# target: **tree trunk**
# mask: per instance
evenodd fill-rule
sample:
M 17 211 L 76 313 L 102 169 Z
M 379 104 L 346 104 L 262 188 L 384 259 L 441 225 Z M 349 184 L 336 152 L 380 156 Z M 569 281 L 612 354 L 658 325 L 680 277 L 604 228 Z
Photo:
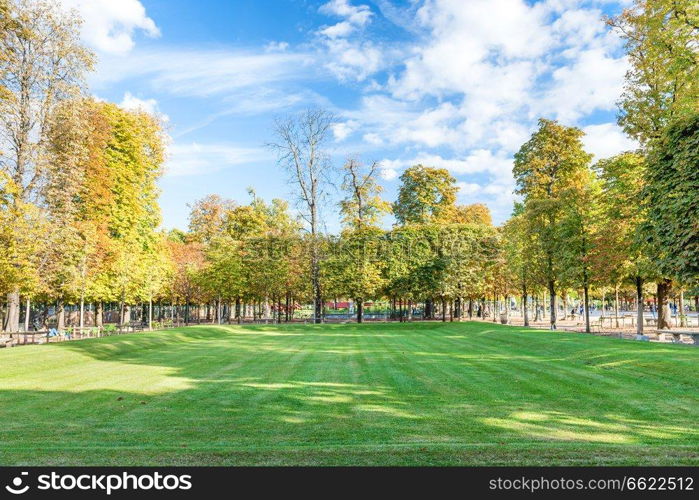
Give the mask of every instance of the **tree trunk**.
M 82 335 L 82 331 L 84 327 L 84 299 L 82 296 L 80 301 L 79 318 L 79 322 L 80 332 Z
M 148 329 L 152 331 L 153 308 L 152 297 L 149 298 L 148 311 Z
M 614 302 L 615 322 L 616 328 L 619 328 L 619 297 L 618 286 L 619 285 L 615 284 L 615 297 Z
M 356 299 L 357 305 L 357 323 L 362 323 L 363 321 L 363 300 L 361 299 Z
M 98 327 L 102 327 L 103 325 L 103 311 L 104 309 L 103 302 L 97 302 L 96 304 L 95 317 L 95 326 Z
M 557 328 L 556 322 L 557 324 L 556 300 L 555 283 L 553 280 L 549 280 L 548 283 L 549 294 L 550 308 L 550 326 L 553 331 Z
M 658 303 L 657 310 L 658 314 L 657 327 L 659 329 L 671 329 L 670 319 L 670 315 L 668 299 L 671 285 L 671 280 L 665 279 L 662 281 L 657 283 L 657 299 Z
M 287 291 L 285 295 L 285 322 L 288 323 L 290 318 L 290 293 Z
M 526 327 L 530 326 L 529 323 L 529 318 L 527 304 L 527 297 L 528 299 L 526 285 L 523 289 L 522 302 L 523 318 L 524 326 Z
M 124 304 L 122 310 L 122 317 L 120 323 L 121 327 L 130 325 L 131 317 L 131 306 L 129 305 Z
M 586 283 L 583 288 L 584 309 L 585 319 L 585 329 L 586 333 L 591 333 L 590 323 L 589 306 L 589 285 Z
M 27 332 L 29 331 L 29 327 L 31 310 L 31 303 L 29 298 L 27 298 L 26 301 L 25 319 L 24 324 L 24 331 Z
M 10 333 L 14 333 L 19 331 L 20 305 L 20 298 L 19 291 L 15 291 L 7 294 L 7 312 L 5 320 L 4 331 Z
M 684 290 L 680 290 L 679 297 L 679 309 L 678 313 L 680 321 L 680 326 L 683 327 L 687 327 L 687 319 L 684 313 Z
M 311 276 L 314 301 L 314 323 L 319 324 L 322 320 L 322 301 L 320 285 L 320 275 L 318 251 L 315 232 L 315 213 L 313 214 L 312 229 Z
M 636 332 L 638 335 L 642 335 L 644 330 L 644 318 L 643 314 L 644 310 L 643 285 L 642 277 L 638 276 L 635 279 L 636 288 L 637 306 L 637 319 Z
M 57 329 L 61 333 L 65 328 L 65 310 L 63 301 L 60 299 L 56 303 Z

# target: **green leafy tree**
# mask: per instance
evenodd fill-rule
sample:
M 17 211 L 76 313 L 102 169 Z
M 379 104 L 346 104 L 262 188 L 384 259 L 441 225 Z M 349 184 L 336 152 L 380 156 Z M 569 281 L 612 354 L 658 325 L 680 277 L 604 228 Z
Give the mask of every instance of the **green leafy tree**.
M 659 311 L 658 328 L 669 328 L 669 317 L 667 313 L 667 304 L 671 278 L 690 285 L 697 283 L 699 277 L 699 188 L 699 113 L 681 119 L 670 125 L 657 142 L 650 155 L 643 194 L 648 216 L 645 226 L 647 237 L 654 254 L 653 261 L 666 279 L 659 282 L 658 291 Z

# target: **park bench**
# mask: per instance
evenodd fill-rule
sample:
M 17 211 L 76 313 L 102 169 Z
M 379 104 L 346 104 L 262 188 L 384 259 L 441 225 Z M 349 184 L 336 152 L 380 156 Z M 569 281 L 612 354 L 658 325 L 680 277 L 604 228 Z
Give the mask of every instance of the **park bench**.
M 656 326 L 657 324 L 657 319 L 655 318 L 645 318 L 646 326 Z
M 658 330 L 658 333 L 664 335 L 672 335 L 672 339 L 674 343 L 681 343 L 681 336 L 684 335 L 692 337 L 694 345 L 699 345 L 699 331 L 685 330 Z
M 0 348 L 5 348 L 12 347 L 14 344 L 13 339 L 9 338 L 0 338 Z

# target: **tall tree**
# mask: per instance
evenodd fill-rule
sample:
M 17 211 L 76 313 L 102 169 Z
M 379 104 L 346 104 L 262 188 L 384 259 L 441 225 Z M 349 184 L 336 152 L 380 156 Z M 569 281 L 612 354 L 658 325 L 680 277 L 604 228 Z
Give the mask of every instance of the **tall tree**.
M 517 202 L 512 217 L 503 225 L 503 248 L 507 265 L 521 294 L 522 311 L 524 326 L 529 326 L 529 319 L 527 304 L 534 287 L 534 271 L 535 267 L 532 252 L 537 251 L 533 239 L 534 235 L 528 228 L 524 213 L 524 206 Z
M 681 119 L 669 126 L 657 142 L 649 157 L 649 166 L 646 172 L 646 184 L 643 191 L 644 199 L 649 215 L 645 225 L 648 241 L 653 250 L 655 263 L 666 278 L 674 278 L 684 283 L 693 284 L 699 282 L 699 175 L 699 113 Z M 669 328 L 666 305 L 670 284 L 669 279 L 659 282 L 658 294 L 659 306 L 659 328 Z
M 540 119 L 538 129 L 515 155 L 513 173 L 517 183 L 517 192 L 524 197 L 525 213 L 531 229 L 536 235 L 545 261 L 543 273 L 549 291 L 551 328 L 555 330 L 557 321 L 556 308 L 557 284 L 561 270 L 557 244 L 557 236 L 561 228 L 564 193 L 575 174 L 589 165 L 592 156 L 583 151 L 581 140 L 583 132 L 577 128 L 563 126 L 552 120 Z
M 634 0 L 634 4 L 616 17 L 608 19 L 608 23 L 624 39 L 631 66 L 626 75 L 626 84 L 619 103 L 621 108 L 620 123 L 628 134 L 645 144 L 659 137 L 669 122 L 686 114 L 696 111 L 699 98 L 699 13 L 695 0 Z
M 334 247 L 336 251 L 332 257 L 334 267 L 335 289 L 353 299 L 356 305 L 357 323 L 363 322 L 364 301 L 374 297 L 385 283 L 382 274 L 383 265 L 376 251 L 383 233 L 378 227 L 381 217 L 390 211 L 390 204 L 381 199 L 382 188 L 376 181 L 378 166 L 376 162 L 367 167 L 356 160 L 348 159 L 343 168 L 345 174 L 342 187 L 346 197 L 339 203 L 344 227 L 340 244 Z
M 301 209 L 301 215 L 307 224 L 311 239 L 310 264 L 314 306 L 314 321 L 318 323 L 322 322 L 323 303 L 320 276 L 320 256 L 318 238 L 321 229 L 320 210 L 324 195 L 330 180 L 331 169 L 329 157 L 325 150 L 334 117 L 330 112 L 322 109 L 309 109 L 296 116 L 277 120 L 274 129 L 276 141 L 268 145 L 277 152 L 279 164 L 287 171 L 295 188 L 296 201 Z
M 393 204 L 393 209 L 396 219 L 401 225 L 414 224 L 422 224 L 430 222 L 441 221 L 449 217 L 452 212 L 456 198 L 457 189 L 455 178 L 445 169 L 434 168 L 417 165 L 407 169 L 400 177 L 401 183 L 397 201 Z
M 645 281 L 656 277 L 648 258 L 649 252 L 647 243 L 643 237 L 642 223 L 647 219 L 647 209 L 643 206 L 641 195 L 645 181 L 646 159 L 638 153 L 628 152 L 597 162 L 595 167 L 602 184 L 602 190 L 600 200 L 601 210 L 600 214 L 601 222 L 592 247 L 591 259 L 593 272 L 602 284 L 617 286 L 624 280 L 631 280 L 636 291 L 637 308 L 637 334 L 643 334 L 644 285 Z
M 588 168 L 579 168 L 569 176 L 566 186 L 561 192 L 562 203 L 561 208 L 560 231 L 556 236 L 556 241 L 558 245 L 558 254 L 561 261 L 561 281 L 573 286 L 582 288 L 583 293 L 585 328 L 586 332 L 590 334 L 589 298 L 590 286 L 593 275 L 591 260 L 592 248 L 600 217 L 600 184 L 593 171 Z
M 50 159 L 46 152 L 47 138 L 51 118 L 57 105 L 66 100 L 74 98 L 81 94 L 85 73 L 93 66 L 92 54 L 80 44 L 80 22 L 74 12 L 65 13 L 56 2 L 45 0 L 16 0 L 9 3 L 8 22 L 13 23 L 13 29 L 5 30 L 0 38 L 0 86 L 4 91 L 0 106 L 0 155 L 0 168 L 9 175 L 16 186 L 10 200 L 15 205 L 40 201 L 40 189 L 45 178 L 46 167 Z M 5 330 L 17 331 L 19 327 L 19 284 L 8 295 L 8 315 Z

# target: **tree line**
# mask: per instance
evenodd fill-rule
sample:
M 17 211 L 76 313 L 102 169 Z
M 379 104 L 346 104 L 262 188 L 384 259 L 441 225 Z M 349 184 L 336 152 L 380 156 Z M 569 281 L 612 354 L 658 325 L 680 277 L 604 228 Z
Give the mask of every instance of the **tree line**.
M 691 1 L 639 1 L 606 23 L 624 39 L 631 66 L 619 104 L 619 123 L 641 148 L 597 161 L 583 149 L 582 130 L 543 118 L 529 140 L 515 153 L 513 171 L 519 200 L 510 219 L 496 228 L 485 204 L 457 204 L 457 181 L 447 170 L 418 164 L 403 171 L 396 201 L 384 201 L 378 178 L 380 165 L 351 158 L 335 169 L 328 152 L 331 127 L 337 118 L 323 109 L 312 109 L 274 122 L 272 148 L 293 189 L 294 199 L 265 201 L 250 189 L 250 201 L 241 203 L 213 194 L 192 204 L 188 230 L 161 231 L 157 181 L 163 170 L 166 136 L 157 117 L 89 98 L 84 78 L 94 65 L 94 55 L 79 42 L 79 18 L 48 0 L 0 0 L 0 246 L 0 290 L 4 294 L 3 329 L 12 333 L 28 327 L 33 304 L 53 308 L 58 329 L 64 329 L 66 305 L 77 307 L 80 327 L 87 307 L 96 326 L 103 325 L 105 308 L 118 310 L 117 323 L 128 324 L 135 304 L 148 321 L 178 318 L 190 323 L 192 307 L 204 306 L 211 321 L 242 321 L 247 314 L 288 322 L 302 305 L 312 304 L 314 321 L 323 321 L 325 301 L 343 297 L 356 303 L 357 321 L 361 322 L 366 301 L 388 300 L 394 319 L 408 321 L 419 306 L 425 317 L 447 320 L 501 312 L 506 318 L 515 297 L 528 325 L 532 313 L 539 320 L 541 304 L 548 302 L 551 328 L 574 300 L 583 301 L 588 332 L 590 297 L 610 294 L 617 306 L 624 297 L 637 304 L 639 333 L 643 328 L 643 307 L 651 297 L 657 305 L 659 328 L 669 328 L 668 302 L 672 296 L 699 295 L 699 74 L 697 63 L 699 14 Z M 331 236 L 324 231 L 322 211 L 334 186 L 339 186 L 341 233 Z M 383 221 L 390 213 L 396 221 L 386 230 Z

